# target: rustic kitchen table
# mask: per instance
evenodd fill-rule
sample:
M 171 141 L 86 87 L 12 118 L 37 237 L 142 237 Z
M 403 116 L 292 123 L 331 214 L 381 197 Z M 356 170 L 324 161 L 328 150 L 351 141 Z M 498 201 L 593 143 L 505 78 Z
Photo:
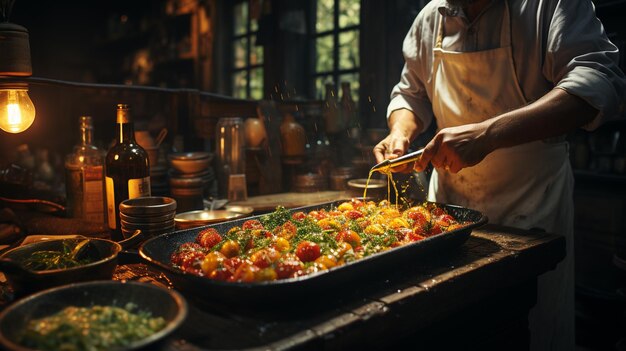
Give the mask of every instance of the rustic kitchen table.
M 376 271 L 366 280 L 323 292 L 316 298 L 306 301 L 243 308 L 213 303 L 209 296 L 201 299 L 187 295 L 190 308 L 188 317 L 182 327 L 166 340 L 155 347 L 161 350 L 239 350 L 243 349 L 276 350 L 306 349 L 315 350 L 393 349 L 458 350 L 527 350 L 529 341 L 527 315 L 536 300 L 536 276 L 554 268 L 565 256 L 565 239 L 559 236 L 492 225 L 474 230 L 467 242 L 451 251 L 419 257 L 391 271 Z M 151 280 L 148 268 L 142 264 L 128 264 L 119 266 L 115 279 Z M 166 281 L 157 275 L 153 282 Z

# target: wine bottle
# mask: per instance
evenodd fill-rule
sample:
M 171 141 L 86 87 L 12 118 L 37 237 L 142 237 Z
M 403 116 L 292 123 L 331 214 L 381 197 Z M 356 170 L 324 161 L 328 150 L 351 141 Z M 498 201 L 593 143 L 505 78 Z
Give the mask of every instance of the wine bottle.
M 134 126 L 131 118 L 129 105 L 124 104 L 117 104 L 117 140 L 114 146 L 108 151 L 105 162 L 105 174 L 108 226 L 120 237 L 119 203 L 127 199 L 150 195 L 149 161 L 147 153 L 134 139 Z
M 105 213 L 104 210 L 104 152 L 92 143 L 93 133 L 93 125 L 91 116 L 81 116 L 79 120 L 79 126 L 81 142 L 74 147 L 72 153 L 68 155 L 65 160 L 66 180 L 67 204 L 68 217 L 79 218 L 95 223 L 104 224 Z

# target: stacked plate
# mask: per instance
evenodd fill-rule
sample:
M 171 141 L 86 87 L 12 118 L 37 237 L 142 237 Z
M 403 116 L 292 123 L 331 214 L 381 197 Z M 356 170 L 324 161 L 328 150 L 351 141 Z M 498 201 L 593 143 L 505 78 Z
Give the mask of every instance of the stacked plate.
M 155 196 L 151 197 L 142 197 L 125 200 L 119 205 L 121 229 L 123 236 L 126 238 L 130 237 L 135 230 L 140 229 L 149 237 L 171 232 L 175 230 L 175 223 L 174 218 L 176 214 L 177 203 L 174 199 L 167 197 L 160 197 Z

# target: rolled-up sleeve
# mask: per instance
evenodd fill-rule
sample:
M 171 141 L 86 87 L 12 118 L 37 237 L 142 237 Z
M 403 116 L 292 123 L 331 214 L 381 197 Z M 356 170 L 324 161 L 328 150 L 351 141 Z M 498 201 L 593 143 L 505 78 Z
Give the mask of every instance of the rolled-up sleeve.
M 424 70 L 424 60 L 430 60 L 423 55 L 428 55 L 428 51 L 424 49 L 423 45 L 424 39 L 421 29 L 421 12 L 415 20 L 404 41 L 403 46 L 403 53 L 405 62 L 399 83 L 392 89 L 390 102 L 387 109 L 387 119 L 393 111 L 400 109 L 407 109 L 413 112 L 421 121 L 425 130 L 433 121 L 432 104 L 428 97 L 424 82 L 429 79 L 430 72 Z
M 618 119 L 624 118 L 624 108 L 626 80 L 623 73 L 618 66 L 619 51 L 608 39 L 601 23 L 597 18 L 591 1 L 585 0 L 562 0 L 557 3 L 546 41 L 546 56 L 543 69 L 544 76 L 557 87 L 562 89 L 585 100 L 599 111 L 595 119 L 583 128 L 589 130 L 593 130 L 605 122 Z

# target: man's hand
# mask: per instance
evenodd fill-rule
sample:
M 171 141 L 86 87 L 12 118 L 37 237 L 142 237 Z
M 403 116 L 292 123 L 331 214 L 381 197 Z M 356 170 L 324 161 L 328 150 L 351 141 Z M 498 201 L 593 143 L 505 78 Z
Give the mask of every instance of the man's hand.
M 435 168 L 444 169 L 453 173 L 458 173 L 461 169 L 475 165 L 484 159 L 493 150 L 486 135 L 487 123 L 483 122 L 441 129 L 426 146 L 421 157 L 414 165 L 414 169 L 419 172 L 424 170 L 427 166 L 430 161 Z
M 421 131 L 422 127 L 421 121 L 417 119 L 413 112 L 405 109 L 395 110 L 390 116 L 388 122 L 390 129 L 390 134 L 375 146 L 373 150 L 377 163 L 383 162 L 386 159 L 393 159 L 405 154 L 411 142 L 417 135 Z M 410 165 L 399 166 L 391 170 L 397 172 L 402 172 L 411 170 Z

